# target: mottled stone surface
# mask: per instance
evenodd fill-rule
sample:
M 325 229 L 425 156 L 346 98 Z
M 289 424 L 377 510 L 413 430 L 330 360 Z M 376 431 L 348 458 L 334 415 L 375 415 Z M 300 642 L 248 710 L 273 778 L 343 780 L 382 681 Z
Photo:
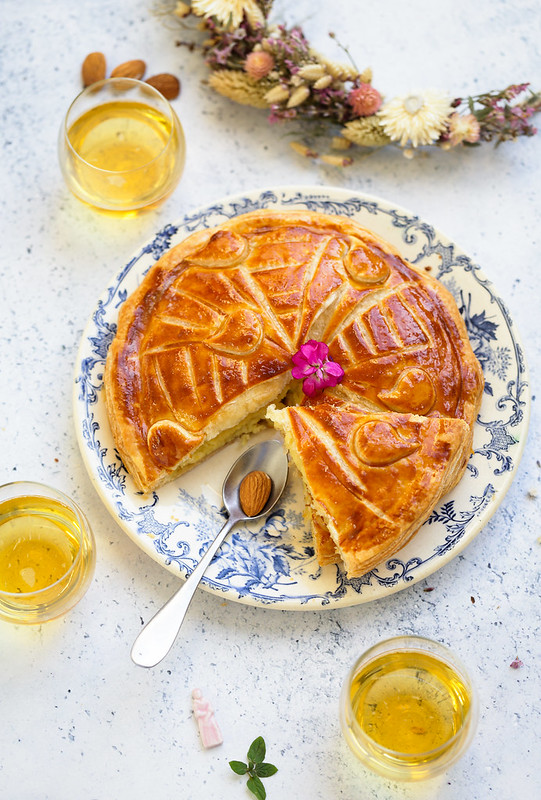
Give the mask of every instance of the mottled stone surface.
M 76 498 L 88 514 L 99 545 L 96 578 L 84 599 L 68 616 L 40 627 L 19 627 L 0 622 L 0 795 L 7 800 L 128 800 L 217 797 L 226 800 L 247 796 L 243 779 L 231 773 L 229 759 L 243 759 L 251 740 L 262 734 L 279 772 L 266 781 L 269 798 L 333 800 L 534 798 L 541 795 L 540 586 L 539 500 L 541 468 L 539 394 L 540 353 L 541 137 L 452 153 L 432 152 L 409 161 L 391 147 L 343 171 L 297 157 L 280 128 L 268 126 L 263 112 L 234 105 L 205 88 L 206 69 L 199 54 L 175 45 L 184 32 L 165 23 L 148 0 L 41 3 L 22 0 L 3 4 L 0 37 L 0 146 L 1 304 L 0 481 L 31 479 L 50 483 Z M 202 591 L 197 594 L 176 647 L 161 665 L 147 672 L 130 663 L 130 647 L 141 626 L 181 583 L 140 551 L 106 512 L 85 470 L 74 434 L 71 400 L 73 367 L 83 327 L 108 279 L 157 230 L 187 212 L 231 193 L 289 184 L 341 186 L 381 196 L 415 212 L 460 244 L 497 287 L 520 330 L 531 372 L 532 418 L 523 458 L 507 496 L 488 525 L 463 553 L 430 578 L 387 598 L 346 610 L 293 612 L 248 607 Z M 369 3 L 341 0 L 326 4 L 279 1 L 275 6 L 276 21 L 300 22 L 313 45 L 337 61 L 346 58 L 328 32 L 348 47 L 358 66 L 372 65 L 375 85 L 387 96 L 426 86 L 448 89 L 455 96 L 540 78 L 541 11 L 533 0 L 430 3 L 425 1 Z M 358 765 L 340 735 L 337 708 L 341 683 L 351 663 L 363 648 L 385 637 L 410 631 L 446 642 L 468 664 L 480 691 L 479 732 L 465 757 L 434 783 L 400 787 L 370 774 Z M 63 183 L 56 159 L 56 137 L 65 110 L 79 89 L 81 59 L 92 50 L 104 50 L 110 67 L 132 58 L 146 59 L 150 74 L 167 71 L 180 75 L 184 89 L 174 104 L 185 128 L 188 152 L 185 174 L 177 190 L 160 210 L 121 222 L 96 214 L 71 197 Z M 215 711 L 225 743 L 209 751 L 202 750 L 191 709 L 191 690 L 199 686 Z M 509 666 L 517 656 L 524 664 L 516 671 Z

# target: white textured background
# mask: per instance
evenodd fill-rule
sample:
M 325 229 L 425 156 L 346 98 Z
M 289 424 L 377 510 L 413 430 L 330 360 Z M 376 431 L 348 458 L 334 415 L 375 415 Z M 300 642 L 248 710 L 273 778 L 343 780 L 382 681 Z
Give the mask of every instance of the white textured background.
M 343 172 L 293 155 L 280 128 L 267 126 L 264 112 L 240 107 L 210 93 L 203 84 L 207 71 L 199 55 L 174 44 L 183 34 L 152 13 L 151 0 L 9 1 L 2 3 L 0 30 L 0 143 L 1 307 L 0 482 L 27 479 L 49 482 L 76 498 L 87 512 L 99 543 L 96 577 L 83 601 L 67 617 L 40 627 L 19 627 L 0 622 L 0 796 L 6 800 L 164 800 L 215 797 L 224 800 L 247 797 L 244 781 L 229 770 L 228 759 L 242 759 L 251 740 L 262 734 L 279 773 L 266 781 L 269 799 L 334 800 L 535 798 L 541 796 L 540 599 L 539 485 L 541 449 L 538 400 L 540 359 L 541 136 L 511 144 L 450 153 L 432 152 L 410 161 L 390 147 Z M 515 481 L 494 518 L 465 552 L 429 580 L 374 603 L 343 610 L 295 613 L 251 608 L 199 591 L 174 651 L 160 666 L 147 672 L 132 665 L 128 652 L 142 622 L 167 599 L 180 582 L 140 552 L 104 510 L 85 472 L 76 444 L 71 411 L 72 371 L 81 334 L 98 296 L 111 277 L 154 232 L 197 207 L 242 190 L 295 183 L 339 186 L 375 194 L 413 211 L 456 241 L 482 268 L 506 302 L 519 327 L 531 371 L 533 403 L 529 437 Z M 389 96 L 425 86 L 447 89 L 454 95 L 478 92 L 528 80 L 541 89 L 541 11 L 537 0 L 456 0 L 452 3 L 340 0 L 329 3 L 276 2 L 275 20 L 301 24 L 312 45 L 339 61 L 346 58 L 328 32 L 348 47 L 358 67 L 373 66 L 375 86 Z M 339 688 L 347 669 L 362 649 L 386 636 L 409 632 L 427 635 L 449 644 L 469 665 L 480 690 L 481 714 L 478 733 L 467 755 L 442 778 L 419 786 L 395 785 L 362 770 L 340 737 L 337 710 Z M 159 211 L 121 222 L 99 216 L 77 202 L 64 188 L 56 158 L 56 135 L 66 107 L 79 89 L 81 60 L 91 50 L 105 51 L 110 67 L 132 57 L 146 59 L 150 74 L 168 70 L 181 76 L 184 91 L 174 104 L 185 128 L 188 150 L 186 172 L 176 192 Z M 191 715 L 190 691 L 199 685 L 215 708 L 225 741 L 219 749 L 202 751 Z M 519 671 L 508 667 L 517 655 L 525 664 Z

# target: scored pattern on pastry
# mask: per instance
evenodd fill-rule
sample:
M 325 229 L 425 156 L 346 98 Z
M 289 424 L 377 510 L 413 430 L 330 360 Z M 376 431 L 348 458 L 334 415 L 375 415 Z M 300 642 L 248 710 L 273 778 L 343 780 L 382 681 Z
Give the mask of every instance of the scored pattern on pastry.
M 323 565 L 342 559 L 349 576 L 360 576 L 397 551 L 409 541 L 443 495 L 458 481 L 466 466 L 469 454 L 469 427 L 463 419 L 428 417 L 390 412 L 367 414 L 362 407 L 351 403 L 339 405 L 322 402 L 312 407 L 269 408 L 268 417 L 283 432 L 287 448 L 303 479 L 307 505 L 312 515 L 312 531 L 319 563 Z
M 394 386 L 389 390 L 382 390 L 377 395 L 378 399 L 389 409 L 398 412 L 403 412 L 407 411 L 425 415 L 432 409 L 436 398 L 436 392 L 432 378 L 425 370 L 419 367 L 411 367 L 401 372 Z
M 386 281 L 390 273 L 390 267 L 382 253 L 378 253 L 376 248 L 368 250 L 362 241 L 357 242 L 353 241 L 344 261 L 344 265 L 348 274 L 357 285 L 364 286 L 375 286 Z
M 388 466 L 410 455 L 418 449 L 421 444 L 417 430 L 408 429 L 397 425 L 384 418 L 362 418 L 353 433 L 351 444 L 352 452 L 360 462 L 373 467 L 383 467 Z
M 197 232 L 166 253 L 149 271 L 138 288 L 120 308 L 118 330 L 107 357 L 105 376 L 107 408 L 117 449 L 140 490 L 149 491 L 183 471 L 239 433 L 248 432 L 264 417 L 267 406 L 284 398 L 291 385 L 291 357 L 308 338 L 327 342 L 330 356 L 344 367 L 344 381 L 309 403 L 357 403 L 368 413 L 398 412 L 465 419 L 471 432 L 480 402 L 483 379 L 455 303 L 441 284 L 410 266 L 390 246 L 349 219 L 308 212 L 257 212 L 233 218 L 216 229 Z

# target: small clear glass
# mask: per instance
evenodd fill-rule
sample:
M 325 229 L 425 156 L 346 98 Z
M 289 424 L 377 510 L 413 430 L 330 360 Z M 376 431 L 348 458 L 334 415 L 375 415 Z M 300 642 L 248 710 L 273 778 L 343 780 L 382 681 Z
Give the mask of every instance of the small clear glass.
M 79 94 L 69 108 L 60 130 L 58 148 L 60 166 L 67 185 L 76 197 L 96 209 L 115 215 L 133 215 L 161 204 L 177 186 L 183 172 L 185 160 L 185 137 L 180 121 L 171 105 L 158 90 L 142 81 L 126 78 L 108 78 L 90 85 Z
M 91 583 L 95 566 L 95 541 L 90 525 L 80 508 L 62 492 L 40 483 L 21 481 L 0 486 L 0 619 L 17 624 L 38 624 L 66 614 L 83 596 Z
M 389 779 L 399 781 L 418 781 L 434 777 L 445 771 L 462 756 L 470 744 L 476 728 L 478 715 L 478 698 L 474 687 L 463 664 L 450 650 L 440 643 L 419 636 L 402 636 L 386 640 L 367 650 L 354 664 L 343 685 L 340 700 L 340 720 L 343 733 L 350 748 L 364 766 Z

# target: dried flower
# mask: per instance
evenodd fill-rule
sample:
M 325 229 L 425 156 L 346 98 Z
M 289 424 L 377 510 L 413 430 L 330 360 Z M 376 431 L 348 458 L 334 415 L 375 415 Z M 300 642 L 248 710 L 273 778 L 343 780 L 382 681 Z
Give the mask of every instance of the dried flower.
M 318 158 L 318 153 L 310 148 L 306 145 L 302 143 L 295 141 L 291 141 L 290 144 L 291 148 L 300 155 L 304 157 L 311 158 Z
M 330 154 L 325 154 L 321 156 L 321 161 L 328 164 L 332 166 L 343 167 L 351 166 L 353 163 L 353 158 L 346 156 L 341 156 Z
M 361 84 L 352 90 L 347 97 L 347 102 L 352 106 L 354 114 L 359 117 L 370 116 L 374 114 L 380 109 L 382 102 L 381 94 L 369 83 L 359 83 Z
M 461 115 L 455 112 L 450 117 L 448 121 L 448 133 L 450 144 L 455 146 L 463 142 L 472 144 L 478 142 L 480 135 L 480 124 L 476 117 L 472 114 Z
M 169 12 L 180 19 L 191 12 L 200 18 L 197 30 L 207 33 L 202 48 L 207 64 L 214 73 L 209 81 L 210 86 L 233 101 L 269 110 L 269 123 L 293 120 L 310 127 L 310 136 L 325 134 L 328 127 L 330 138 L 336 134 L 356 145 L 373 148 L 392 144 L 400 146 L 405 157 L 412 158 L 419 146 L 432 145 L 448 151 L 460 143 L 468 145 L 491 141 L 498 145 L 502 142 L 536 134 L 532 116 L 541 111 L 541 93 L 532 92 L 528 83 L 511 85 L 504 89 L 450 101 L 444 94 L 427 90 L 382 103 L 381 95 L 372 85 L 372 69 L 366 68 L 360 72 L 354 65 L 335 62 L 316 52 L 306 39 L 301 28 L 268 23 L 273 0 L 192 0 L 191 6 L 181 0 L 169 0 Z M 334 163 L 337 156 L 327 155 L 327 163 Z M 193 43 L 179 42 L 193 50 Z
M 305 85 L 301 85 L 296 88 L 292 93 L 287 103 L 287 108 L 293 108 L 297 106 L 302 104 L 310 95 L 310 91 L 309 87 Z
M 191 13 L 191 6 L 181 0 L 177 0 L 175 7 L 171 13 L 179 18 L 183 18 L 187 16 Z
M 333 149 L 340 150 L 345 150 L 349 149 L 352 145 L 352 141 L 347 139 L 342 136 L 334 136 L 331 141 L 331 145 Z
M 322 62 L 326 70 L 331 76 L 340 81 L 353 81 L 358 77 L 358 73 L 356 69 L 350 65 L 339 63 L 322 57 Z
M 267 76 L 273 69 L 275 65 L 273 56 L 264 50 L 256 51 L 255 50 L 249 53 L 244 63 L 244 70 L 251 78 L 257 81 Z
M 403 148 L 409 143 L 414 147 L 431 144 L 437 140 L 444 129 L 451 110 L 451 103 L 446 94 L 430 90 L 426 90 L 421 93 L 412 94 L 394 99 L 384 105 L 378 114 L 384 130 L 392 141 L 398 141 Z
M 240 104 L 252 106 L 258 108 L 268 108 L 268 104 L 265 98 L 266 92 L 265 87 L 242 72 L 226 69 L 213 71 L 209 78 L 209 85 L 220 94 Z
M 372 70 L 369 66 L 358 76 L 361 83 L 372 83 L 373 74 Z
M 297 74 L 305 80 L 316 81 L 320 79 L 326 75 L 325 69 L 322 64 L 317 63 L 306 65 L 300 68 Z
M 325 75 L 320 78 L 313 84 L 313 88 L 317 90 L 322 90 L 329 87 L 333 83 L 333 79 L 331 75 Z
M 296 379 L 303 379 L 303 392 L 310 397 L 319 393 L 325 388 L 335 386 L 342 380 L 344 373 L 342 367 L 331 359 L 328 354 L 328 347 L 325 343 L 314 340 L 309 340 L 291 357 L 295 366 L 292 369 L 292 377 Z
M 265 20 L 263 13 L 256 0 L 192 0 L 191 7 L 194 14 L 208 18 L 215 17 L 222 26 L 231 29 L 235 29 L 239 27 L 242 21 L 244 14 L 252 26 L 258 24 L 263 25 Z
M 496 145 L 508 140 L 514 140 L 519 136 L 531 136 L 536 134 L 537 130 L 531 123 L 531 117 L 541 110 L 541 94 L 529 91 L 529 95 L 526 99 L 515 103 L 511 102 L 529 90 L 529 84 L 514 84 L 499 92 L 490 92 L 468 98 L 464 101 L 458 99 L 454 101 L 456 108 L 464 104 L 480 123 L 480 140 L 485 141 L 495 140 Z
M 522 667 L 523 666 L 523 662 L 520 659 L 516 658 L 512 663 L 511 661 L 510 667 L 513 669 L 518 669 Z
M 381 147 L 389 144 L 391 140 L 384 130 L 381 122 L 376 115 L 370 117 L 360 118 L 350 122 L 341 130 L 342 136 L 351 142 L 360 146 L 369 147 Z
M 265 95 L 265 99 L 268 105 L 272 105 L 281 103 L 289 98 L 289 89 L 282 85 L 278 85 L 271 88 Z

